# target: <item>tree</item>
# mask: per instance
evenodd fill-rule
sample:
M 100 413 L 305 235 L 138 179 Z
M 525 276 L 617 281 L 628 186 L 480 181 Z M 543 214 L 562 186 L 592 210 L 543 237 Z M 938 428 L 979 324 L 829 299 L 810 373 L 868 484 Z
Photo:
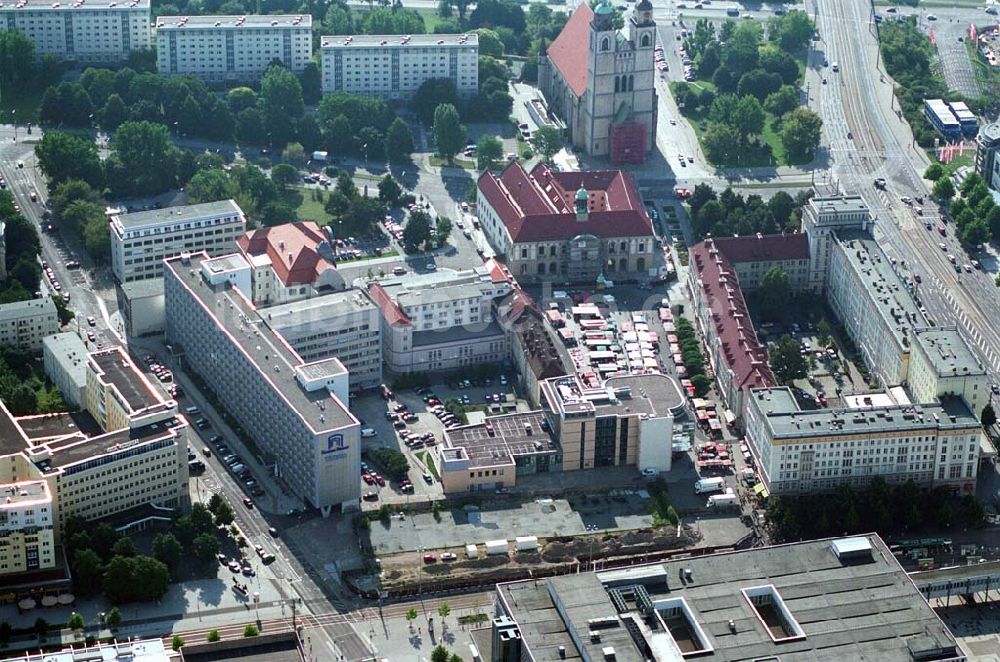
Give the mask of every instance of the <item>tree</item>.
M 783 384 L 790 384 L 796 379 L 804 378 L 807 373 L 805 360 L 801 353 L 801 348 L 798 342 L 788 335 L 784 335 L 770 351 L 770 365 L 773 372 L 778 381 Z
M 535 131 L 533 135 L 534 140 L 534 144 L 537 150 L 543 157 L 545 161 L 550 161 L 555 154 L 562 148 L 563 142 L 561 132 L 553 126 L 546 125 Z
M 172 638 L 172 649 L 175 651 L 179 651 L 185 644 L 185 640 L 179 635 L 174 635 Z
M 83 630 L 85 627 L 85 622 L 83 616 L 78 612 L 72 612 L 67 622 L 66 627 L 71 630 Z
M 280 189 L 284 190 L 296 183 L 299 179 L 298 169 L 286 163 L 282 163 L 272 167 L 271 172 L 271 179 Z
M 941 164 L 937 163 L 931 163 L 926 170 L 924 174 L 924 178 L 931 181 L 938 181 L 945 173 Z
M 483 135 L 477 143 L 476 151 L 477 163 L 477 168 L 482 171 L 494 169 L 503 161 L 503 144 L 497 137 L 489 135 Z
M 196 559 L 207 565 L 215 561 L 216 557 L 220 550 L 220 544 L 217 536 L 213 533 L 201 533 L 194 538 L 192 544 L 192 551 Z
M 799 107 L 786 114 L 782 120 L 781 133 L 781 140 L 789 159 L 804 161 L 811 159 L 820 143 L 822 124 L 822 119 L 813 111 L 804 107 Z
M 409 624 L 411 632 L 413 628 L 412 622 L 417 618 L 417 612 L 415 608 L 411 608 L 406 612 L 405 616 Z
M 243 634 L 244 638 L 254 637 L 259 635 L 259 631 L 257 627 L 253 624 L 247 624 L 244 629 Z
M 140 556 L 131 557 L 115 556 L 108 565 L 104 577 L 104 593 L 113 604 L 134 601 L 144 601 L 157 599 L 165 593 L 169 584 L 169 571 L 167 566 L 152 557 Z
M 122 536 L 115 542 L 112 548 L 112 553 L 117 556 L 134 557 L 137 552 L 135 545 L 131 538 L 126 536 Z
M 765 119 L 764 111 L 759 100 L 755 97 L 747 95 L 739 98 L 731 118 L 734 127 L 739 133 L 743 142 L 747 141 L 751 135 L 759 135 L 763 130 Z
M 432 652 L 430 658 L 432 662 L 448 662 L 449 654 L 447 650 L 443 645 L 439 644 Z
M 34 623 L 33 629 L 37 633 L 40 638 L 44 637 L 50 629 L 50 625 L 45 619 L 39 616 Z
M 152 544 L 152 551 L 153 557 L 165 564 L 175 577 L 180 565 L 183 548 L 175 536 L 171 533 L 159 533 L 154 538 Z
M 791 301 L 791 282 L 789 277 L 780 267 L 773 267 L 762 275 L 757 290 L 757 298 L 761 316 L 766 320 L 780 322 L 786 318 Z
M 118 193 L 138 195 L 158 194 L 171 188 L 174 183 L 174 149 L 167 128 L 163 125 L 145 121 L 123 123 L 112 138 L 113 157 L 123 172 L 127 174 L 126 185 L 121 186 L 124 190 Z
M 290 165 L 298 169 L 303 168 L 306 164 L 307 158 L 302 144 L 298 143 L 288 143 L 282 151 L 281 158 L 282 163 Z
M 261 111 L 255 107 L 250 107 L 239 112 L 236 117 L 235 136 L 238 142 L 245 145 L 258 145 L 263 143 L 265 138 L 264 117 Z
M 790 85 L 783 85 L 776 91 L 768 95 L 764 102 L 764 110 L 780 118 L 800 105 L 798 89 Z
M 88 140 L 59 131 L 48 131 L 35 147 L 39 167 L 53 185 L 72 179 L 81 180 L 95 187 L 99 187 L 103 181 L 103 170 L 95 146 Z
M 321 74 L 319 66 L 316 62 L 310 61 L 304 68 L 301 75 L 301 86 L 304 103 L 308 105 L 314 105 L 319 102 L 322 95 L 321 86 Z
M 762 69 L 755 69 L 742 75 L 737 84 L 737 95 L 741 97 L 749 95 L 754 97 L 763 103 L 766 98 L 773 93 L 777 92 L 782 86 L 783 81 L 780 75 L 767 72 Z
M 977 218 L 963 228 L 961 238 L 962 242 L 969 246 L 975 247 L 990 240 L 990 229 L 986 221 L 981 218 Z
M 340 193 L 350 201 L 358 196 L 358 190 L 352 178 L 347 172 L 341 171 L 338 176 L 335 191 Z
M 772 37 L 780 46 L 784 50 L 788 52 L 795 52 L 805 47 L 817 28 L 806 12 L 799 10 L 791 10 L 775 22 L 778 24 L 772 30 Z
M 390 125 L 385 135 L 384 144 L 384 150 L 387 159 L 392 162 L 399 162 L 407 160 L 414 150 L 414 142 L 412 133 L 408 125 L 402 119 L 397 117 Z
M 302 87 L 297 77 L 282 65 L 270 65 L 262 77 L 259 99 L 265 127 L 268 134 L 270 146 L 284 145 L 292 141 L 294 123 L 304 115 L 304 105 Z
M 436 78 L 426 80 L 418 88 L 409 102 L 410 108 L 424 125 L 429 125 L 433 123 L 437 107 L 442 104 L 450 104 L 456 107 L 461 103 L 454 82 L 448 78 Z
M 963 196 L 969 196 L 975 188 L 985 183 L 981 176 L 977 173 L 973 172 L 968 174 L 961 184 L 960 189 Z
M 379 182 L 378 188 L 379 194 L 379 200 L 386 205 L 391 207 L 397 205 L 403 192 L 402 189 L 396 181 L 390 174 L 386 174 Z
M 988 429 L 997 423 L 997 417 L 992 404 L 988 404 L 982 409 L 981 422 L 984 428 Z
M 82 85 L 78 83 L 64 81 L 45 89 L 39 109 L 39 120 L 46 125 L 65 125 L 73 127 L 86 127 L 91 126 L 94 107 L 89 95 Z
M 707 159 L 717 165 L 725 165 L 733 163 L 739 155 L 739 147 L 742 141 L 739 132 L 731 125 L 720 123 L 711 123 L 705 132 L 702 141 Z
M 504 45 L 495 31 L 487 28 L 480 28 L 471 31 L 479 36 L 479 53 L 483 56 L 488 56 L 496 58 L 502 58 L 504 54 Z
M 411 213 L 403 232 L 403 240 L 404 246 L 407 252 L 414 252 L 418 250 L 431 239 L 431 220 L 429 215 L 425 211 L 418 210 Z
M 111 253 L 110 234 L 110 225 L 103 216 L 94 215 L 87 223 L 83 230 L 84 245 L 88 253 L 94 261 L 100 264 L 105 264 L 109 262 Z
M 118 607 L 112 607 L 107 613 L 104 621 L 110 630 L 114 631 L 120 626 L 122 619 L 120 611 Z
M 435 110 L 433 126 L 437 150 L 440 155 L 446 158 L 449 164 L 453 163 L 454 156 L 461 150 L 465 143 L 467 134 L 466 129 L 460 122 L 457 110 L 453 104 L 439 104 Z
M 59 324 L 60 326 L 64 326 L 70 322 L 75 316 L 74 312 L 68 308 L 63 297 L 60 295 L 53 295 L 52 300 L 56 307 Z M 17 264 L 21 264 L 20 260 Z
M 943 203 L 946 204 L 955 196 L 955 188 L 949 177 L 941 177 L 935 181 L 932 190 L 933 196 Z
M 443 246 L 446 242 L 452 230 L 452 220 L 444 216 L 439 216 L 436 221 L 435 227 L 434 238 L 438 246 Z
M 704 374 L 696 374 L 691 377 L 691 382 L 697 397 L 702 397 L 711 389 L 711 380 Z
M 235 515 L 232 507 L 228 501 L 223 501 L 214 512 L 215 524 L 218 526 L 227 526 L 233 522 Z
M 76 549 L 72 556 L 72 562 L 71 566 L 73 571 L 74 589 L 80 596 L 87 597 L 95 595 L 100 592 L 104 570 L 101 559 L 95 551 L 89 548 Z
M 206 638 L 208 642 L 213 643 L 218 641 L 221 639 L 219 631 L 216 629 L 211 629 L 207 634 Z
M 438 606 L 437 612 L 442 619 L 446 619 L 449 615 L 451 611 L 450 607 L 447 603 L 443 603 Z
M 33 41 L 20 30 L 0 30 L 0 88 L 7 90 L 15 89 L 19 86 L 28 85 L 35 73 L 35 46 Z

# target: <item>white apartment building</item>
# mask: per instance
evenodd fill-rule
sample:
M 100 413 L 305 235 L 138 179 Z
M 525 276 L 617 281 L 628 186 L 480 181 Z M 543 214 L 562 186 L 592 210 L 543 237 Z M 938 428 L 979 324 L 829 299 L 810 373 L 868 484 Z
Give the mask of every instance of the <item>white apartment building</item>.
M 866 394 L 861 408 L 800 410 L 789 388 L 752 389 L 747 399 L 745 418 L 746 434 L 761 478 L 771 495 L 828 492 L 843 484 L 864 487 L 877 475 L 893 484 L 912 480 L 919 486 L 929 488 L 943 486 L 965 493 L 974 492 L 980 455 L 981 425 L 964 401 L 953 396 L 925 404 L 897 403 L 884 394 Z
M 492 263 L 492 268 L 486 265 L 467 270 L 440 269 L 435 272 L 391 277 L 369 284 L 368 293 L 381 310 L 383 353 L 386 369 L 391 373 L 430 372 L 453 370 L 478 364 L 499 362 L 509 354 L 506 332 L 494 318 L 493 309 L 495 301 L 511 292 L 513 288 L 499 263 Z
M 429 34 L 407 36 L 385 35 L 323 36 L 321 40 L 322 89 L 324 93 L 343 91 L 349 93 L 397 99 L 407 99 L 428 79 L 450 78 L 461 96 L 470 96 L 478 91 L 478 65 L 479 53 L 478 34 Z
M 43 363 L 46 375 L 59 390 L 65 402 L 75 410 L 83 407 L 87 382 L 87 369 L 88 349 L 78 334 L 74 332 L 65 332 L 47 336 L 43 340 Z
M 897 385 L 907 381 L 912 341 L 912 329 L 929 325 L 910 294 L 875 240 L 868 233 L 859 231 L 843 231 L 837 233 L 831 248 L 828 277 L 826 283 L 827 299 L 832 309 L 858 348 L 871 372 L 883 385 Z
M 207 251 L 211 256 L 232 252 L 236 241 L 246 230 L 246 216 L 233 200 L 214 202 L 115 215 L 111 217 L 112 269 L 118 284 L 159 277 L 163 274 L 162 260 L 186 252 Z
M 259 310 L 261 317 L 271 329 L 285 339 L 305 362 L 337 357 L 349 371 L 350 392 L 356 392 L 377 387 L 382 381 L 382 348 L 379 310 L 361 290 L 349 290 L 320 296 Z
M 131 360 L 120 345 L 110 349 L 93 352 L 86 359 L 86 387 L 84 397 L 84 406 L 105 432 L 154 424 L 176 412 L 176 401 L 166 400 Z
M 985 368 L 956 327 L 928 327 L 914 329 L 908 380 L 908 384 L 912 398 L 918 402 L 930 402 L 942 397 L 954 396 L 962 398 L 973 413 L 979 416 L 990 399 L 990 389 Z
M 269 328 L 250 301 L 250 267 L 242 257 L 235 254 L 213 259 L 202 253 L 166 259 L 164 275 L 166 314 L 166 339 L 182 357 L 186 367 L 198 373 L 215 393 L 222 405 L 255 441 L 263 459 L 290 490 L 327 514 L 335 507 L 356 508 L 360 494 L 360 423 L 348 409 L 349 373 L 337 358 L 306 362 L 283 339 Z
M 281 61 L 291 72 L 300 73 L 310 61 L 312 52 L 312 15 L 193 16 L 159 16 L 156 21 L 157 65 L 160 75 L 192 75 L 207 82 L 240 81 L 257 82 L 272 62 Z
M 113 64 L 125 60 L 133 50 L 149 49 L 152 45 L 150 27 L 151 15 L 150 0 L 103 1 L 77 0 L 70 2 L 44 0 L 1 0 L 0 5 L 0 29 L 19 29 L 34 42 L 38 57 L 50 54 L 58 59 L 89 64 Z
M 39 353 L 42 351 L 42 342 L 44 337 L 57 333 L 59 329 L 58 315 L 55 304 L 50 297 L 0 304 L 0 345 L 9 345 Z
M 3 484 L 0 488 L 0 577 L 16 573 L 29 572 L 51 568 L 55 566 L 54 515 L 53 499 L 45 480 L 35 480 L 23 482 Z
M 827 284 L 827 280 L 835 236 L 838 232 L 858 230 L 866 231 L 871 218 L 870 211 L 860 196 L 837 196 L 835 197 L 813 197 L 803 209 L 802 228 L 808 237 L 812 274 L 813 289 L 819 290 Z

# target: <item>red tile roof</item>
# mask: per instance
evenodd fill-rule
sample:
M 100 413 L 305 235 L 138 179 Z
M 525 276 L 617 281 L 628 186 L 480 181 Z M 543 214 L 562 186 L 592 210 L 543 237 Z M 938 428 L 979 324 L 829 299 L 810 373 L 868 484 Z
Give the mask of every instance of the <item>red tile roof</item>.
M 304 284 L 314 284 L 317 278 L 324 270 L 336 268 L 335 264 L 321 256 L 317 250 L 319 244 L 328 240 L 321 228 L 312 220 L 292 223 L 252 230 L 239 239 L 237 243 L 242 253 L 247 257 L 265 255 L 269 257 L 279 278 L 285 285 Z
M 567 84 L 577 97 L 583 96 L 587 88 L 588 76 L 588 57 L 590 24 L 594 15 L 587 2 L 581 2 L 557 37 L 548 47 L 547 53 L 550 61 L 559 72 Z
M 776 380 L 768 365 L 766 348 L 761 345 L 757 337 L 731 261 L 716 245 L 717 240 L 708 239 L 690 248 L 690 267 L 696 269 L 702 291 L 702 304 L 710 309 L 710 317 L 715 337 L 719 339 L 726 364 L 734 374 L 733 383 L 738 389 L 776 386 Z
M 652 236 L 652 226 L 631 176 L 621 171 L 558 172 L 541 163 L 528 173 L 516 162 L 507 166 L 499 176 L 487 171 L 481 175 L 478 186 L 503 223 L 514 242 L 566 240 L 583 233 L 605 238 Z M 589 197 L 588 205 L 590 210 L 586 220 L 578 220 L 574 210 L 576 192 L 581 186 L 587 190 Z
M 715 246 L 733 264 L 745 262 L 794 260 L 792 259 L 809 260 L 809 254 L 808 237 L 803 233 L 781 234 L 717 238 L 713 239 Z
M 374 301 L 379 307 L 386 322 L 393 326 L 409 326 L 413 324 L 410 319 L 390 296 L 381 285 L 374 283 L 369 285 L 368 292 Z

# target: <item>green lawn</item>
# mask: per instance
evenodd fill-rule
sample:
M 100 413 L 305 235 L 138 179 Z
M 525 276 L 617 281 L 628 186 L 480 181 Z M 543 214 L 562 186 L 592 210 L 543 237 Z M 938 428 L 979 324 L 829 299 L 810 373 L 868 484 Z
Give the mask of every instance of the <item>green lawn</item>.
M 446 159 L 434 153 L 429 160 L 431 166 L 440 167 L 444 166 L 451 167 L 458 167 L 466 169 L 475 169 L 476 165 L 474 161 L 459 158 L 455 158 L 452 164 L 448 165 Z
M 311 189 L 299 188 L 292 188 L 285 193 L 285 199 L 287 203 L 296 208 L 296 216 L 297 220 L 311 220 L 322 226 L 327 225 L 331 219 L 330 215 L 325 211 L 323 203 L 313 199 Z M 323 192 L 325 199 L 330 194 Z
M 974 164 L 974 156 L 975 148 L 971 148 L 966 150 L 964 154 L 960 156 L 956 155 L 950 163 L 939 163 L 944 170 L 947 176 L 952 175 L 957 168 L 964 167 L 972 167 Z M 927 150 L 928 157 L 932 163 L 938 163 L 937 158 L 937 154 L 935 150 Z

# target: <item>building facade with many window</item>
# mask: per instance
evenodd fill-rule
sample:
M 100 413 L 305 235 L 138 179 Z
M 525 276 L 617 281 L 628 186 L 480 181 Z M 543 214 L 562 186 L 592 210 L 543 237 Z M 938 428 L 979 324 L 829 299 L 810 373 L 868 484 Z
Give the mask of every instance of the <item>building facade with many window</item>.
M 980 456 L 981 424 L 962 398 L 948 397 L 929 403 L 896 402 L 880 394 L 865 395 L 859 408 L 800 410 L 789 387 L 753 389 L 748 396 L 745 416 L 746 436 L 761 479 L 771 494 L 791 494 L 833 491 L 843 483 L 861 489 L 877 475 L 890 483 L 902 483 L 912 479 L 919 486 L 929 488 L 943 486 L 965 494 L 974 491 Z
M 0 497 L 0 576 L 52 568 L 55 564 L 54 505 L 47 481 L 41 480 L 8 483 L 0 479 Z
M 360 423 L 348 409 L 348 372 L 337 358 L 307 362 L 294 351 L 282 337 L 269 328 L 251 302 L 250 266 L 238 254 L 212 259 L 204 252 L 194 255 L 185 254 L 164 261 L 166 337 L 187 368 L 198 374 L 217 396 L 222 406 L 256 442 L 262 460 L 291 491 L 328 515 L 334 507 L 355 507 L 360 496 Z
M 289 71 L 299 74 L 311 60 L 312 48 L 312 15 L 191 16 L 160 16 L 156 20 L 157 66 L 160 75 L 191 75 L 207 82 L 257 82 L 272 62 L 281 62 Z
M 0 345 L 10 345 L 41 354 L 43 339 L 47 336 L 57 333 L 59 329 L 59 324 L 56 306 L 50 296 L 29 300 L 0 304 Z
M 160 277 L 163 273 L 162 260 L 186 252 L 206 251 L 213 256 L 232 252 L 236 241 L 246 232 L 246 217 L 238 205 L 232 200 L 214 202 L 114 215 L 111 220 L 112 269 L 118 284 Z
M 150 26 L 151 16 L 150 0 L 140 0 L 89 2 L 78 0 L 67 2 L 44 0 L 6 0 L 0 3 L 0 29 L 20 30 L 34 43 L 36 56 L 53 55 L 58 59 L 88 64 L 115 64 L 126 60 L 132 51 L 148 49 L 152 46 Z
M 321 36 L 322 88 L 324 93 L 340 92 L 405 100 L 412 96 L 425 81 L 432 79 L 450 79 L 460 96 L 472 96 L 478 91 L 479 42 L 477 34 L 429 34 L 425 35 L 377 35 Z
M 490 262 L 485 265 L 467 270 L 440 269 L 432 273 L 390 277 L 368 284 L 368 294 L 381 311 L 383 356 L 387 372 L 398 374 L 414 372 L 441 372 L 487 363 L 498 363 L 507 357 L 509 347 L 506 331 L 495 318 L 494 305 L 513 290 L 506 273 L 498 263 Z

